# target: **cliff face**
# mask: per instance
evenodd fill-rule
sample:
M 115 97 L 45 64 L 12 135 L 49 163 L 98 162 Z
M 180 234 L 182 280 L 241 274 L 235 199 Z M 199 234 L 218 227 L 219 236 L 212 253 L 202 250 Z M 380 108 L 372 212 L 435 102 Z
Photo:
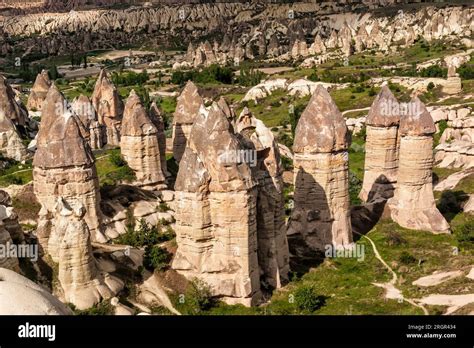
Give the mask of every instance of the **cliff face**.
M 287 51 L 299 40 L 311 45 L 316 34 L 320 34 L 323 41 L 329 40 L 332 34 L 333 43 L 326 46 L 338 45 L 348 54 L 352 49 L 351 37 L 359 48 L 376 46 L 385 47 L 392 42 L 412 42 L 419 34 L 429 40 L 453 34 L 469 36 L 463 28 L 469 27 L 472 22 L 472 8 L 452 7 L 445 8 L 420 5 L 406 13 L 402 19 L 397 14 L 397 7 L 393 7 L 393 14 L 386 17 L 369 12 L 383 6 L 385 13 L 391 12 L 387 8 L 396 1 L 378 1 L 302 2 L 293 4 L 258 2 L 202 2 L 191 4 L 180 1 L 178 7 L 174 5 L 146 6 L 139 5 L 120 9 L 104 8 L 102 2 L 114 5 L 114 1 L 87 2 L 83 0 L 66 2 L 61 9 L 53 7 L 40 7 L 43 13 L 26 12 L 21 14 L 0 14 L 0 43 L 0 53 L 6 55 L 13 53 L 13 48 L 24 50 L 32 47 L 34 51 L 49 54 L 57 54 L 104 48 L 119 44 L 142 43 L 144 39 L 157 44 L 165 43 L 173 37 L 178 38 L 185 44 L 194 41 L 201 42 L 202 36 L 215 36 L 223 45 L 226 52 L 230 42 L 237 52 L 229 52 L 232 57 L 242 55 L 248 57 L 265 54 L 275 54 L 275 48 L 282 44 Z M 14 36 L 15 42 L 10 41 Z

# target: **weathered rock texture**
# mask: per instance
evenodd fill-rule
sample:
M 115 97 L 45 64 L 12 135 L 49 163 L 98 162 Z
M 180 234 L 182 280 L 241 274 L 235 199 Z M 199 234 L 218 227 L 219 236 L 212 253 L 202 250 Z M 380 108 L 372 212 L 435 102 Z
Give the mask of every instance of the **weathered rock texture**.
M 126 102 L 122 124 L 122 131 L 120 143 L 121 153 L 124 158 L 131 169 L 135 172 L 137 185 L 148 189 L 157 189 L 165 187 L 165 176 L 161 167 L 162 159 L 160 153 L 160 147 L 158 135 L 158 129 L 152 121 L 137 94 L 132 90 Z
M 88 97 L 84 95 L 80 95 L 79 97 L 74 100 L 72 104 L 72 108 L 75 114 L 78 118 L 80 122 L 81 132 L 84 138 L 89 142 L 91 149 L 99 149 L 103 147 L 103 141 L 101 131 L 101 127 L 97 119 L 95 110 L 93 106 Z
M 366 121 L 365 168 L 363 184 L 359 197 L 365 202 L 372 199 L 377 196 L 388 198 L 392 197 L 396 182 L 398 163 L 398 130 L 400 119 L 400 114 L 398 102 L 387 86 L 383 86 L 381 91 L 374 101 L 369 111 Z
M 99 184 L 93 155 L 89 145 L 81 134 L 78 118 L 71 113 L 67 107 L 57 109 L 57 105 L 67 105 L 63 96 L 53 83 L 47 95 L 42 113 L 42 121 L 37 140 L 37 149 L 33 162 L 34 167 L 33 174 L 35 194 L 42 206 L 39 222 L 39 238 L 44 247 L 49 235 L 50 223 L 53 216 L 55 203 L 58 197 L 63 197 L 68 204 L 73 207 L 80 203 L 85 207 L 86 211 L 85 219 L 91 233 L 92 240 L 100 242 L 105 241 L 102 231 L 101 221 Z
M 99 272 L 96 261 L 93 257 L 89 230 L 84 219 L 85 209 L 80 203 L 72 208 L 60 197 L 57 202 L 55 208 L 55 217 L 51 236 L 49 240 L 48 250 L 53 260 L 59 264 L 59 269 L 58 278 L 62 289 L 65 302 L 72 303 L 79 309 L 86 309 L 91 307 L 98 303 L 103 299 L 108 299 L 114 296 L 123 288 L 123 282 L 116 278 L 104 273 Z
M 229 161 L 224 158 L 228 153 L 231 157 L 244 149 L 232 131 L 229 121 L 215 102 L 209 109 L 201 108 L 194 123 L 186 149 L 182 158 L 175 186 L 176 194 L 176 228 L 178 248 L 171 267 L 190 279 L 198 277 L 210 285 L 214 295 L 221 297 L 227 302 L 248 305 L 256 303 L 261 297 L 257 249 L 257 230 L 256 207 L 257 189 L 248 163 L 241 161 Z
M 350 219 L 350 214 L 348 170 L 348 131 L 343 117 L 329 94 L 322 86 L 319 85 L 300 118 L 295 132 L 294 153 L 294 209 L 289 224 L 288 235 L 291 251 L 292 247 L 292 239 L 298 240 L 302 239 L 312 250 L 323 250 L 328 244 L 340 248 L 350 247 L 352 243 L 352 235 Z
M 277 288 L 288 281 L 289 261 L 289 255 L 286 234 L 284 207 L 283 186 L 281 161 L 279 150 L 272 133 L 263 123 L 252 115 L 247 108 L 244 108 L 237 122 L 237 128 L 250 151 L 255 151 L 256 166 L 252 168 L 258 184 L 257 209 L 257 223 L 258 255 L 262 285 L 267 288 Z
M 26 147 L 23 143 L 14 123 L 23 120 L 24 125 L 24 118 L 23 111 L 16 101 L 14 92 L 10 86 L 2 76 L 0 76 L 0 152 L 3 156 L 20 161 L 26 159 L 28 155 Z
M 401 139 L 400 144 L 397 186 L 393 197 L 388 202 L 393 220 L 403 227 L 418 230 L 424 230 L 436 233 L 449 233 L 449 225 L 436 207 L 433 193 L 432 180 L 433 150 L 433 135 L 436 130 L 432 117 L 417 97 L 412 102 L 411 113 L 401 118 L 400 125 L 400 131 Z
M 165 126 L 161 110 L 154 101 L 150 107 L 149 114 L 150 118 L 157 130 L 157 134 L 159 146 L 161 168 L 163 173 L 167 177 L 171 175 L 167 170 L 166 153 L 166 141 Z
M 51 294 L 44 288 L 25 277 L 9 269 L 0 268 L 0 292 L 3 296 L 0 296 L 0 315 L 73 315 L 72 311 L 64 304 Z
M 35 82 L 32 88 L 27 102 L 27 106 L 29 110 L 42 110 L 42 105 L 48 91 L 51 85 L 51 82 L 49 78 L 48 71 L 44 70 L 39 74 L 37 76 Z
M 9 232 L 6 228 L 4 221 L 10 218 L 11 214 L 12 208 L 8 208 L 4 205 L 0 205 L 0 250 L 2 251 L 2 255 L 0 255 L 0 268 L 6 268 L 12 270 L 16 272 L 20 272 L 19 264 L 17 256 L 11 256 L 6 254 L 10 248 L 10 247 L 14 245 L 14 242 Z
M 178 96 L 176 109 L 173 120 L 173 154 L 176 161 L 179 162 L 185 151 L 186 143 L 189 138 L 192 126 L 200 107 L 204 103 L 195 84 L 189 80 L 179 97 Z
M 123 103 L 114 84 L 110 81 L 104 68 L 102 69 L 97 80 L 92 97 L 92 103 L 96 111 L 99 124 L 102 126 L 102 130 L 103 142 L 113 146 L 119 146 L 120 140 L 120 131 L 123 112 Z

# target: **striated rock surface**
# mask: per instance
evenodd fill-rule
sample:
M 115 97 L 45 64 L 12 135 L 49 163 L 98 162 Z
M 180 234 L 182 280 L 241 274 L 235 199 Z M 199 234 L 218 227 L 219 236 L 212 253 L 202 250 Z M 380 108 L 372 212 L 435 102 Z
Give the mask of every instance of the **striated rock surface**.
M 81 129 L 81 133 L 85 139 L 89 142 L 91 149 L 99 149 L 103 147 L 103 141 L 101 131 L 101 127 L 97 119 L 95 110 L 91 102 L 88 97 L 84 95 L 81 95 L 73 101 L 72 105 L 72 109 L 80 122 Z
M 65 302 L 72 303 L 79 309 L 86 309 L 91 307 L 98 303 L 103 299 L 108 299 L 114 296 L 123 288 L 123 282 L 116 278 L 106 273 L 99 272 L 96 262 L 93 256 L 89 230 L 84 219 L 85 209 L 80 203 L 72 209 L 60 196 L 55 207 L 55 218 L 53 222 L 52 234 L 49 243 L 48 249 L 53 260 L 59 264 L 59 270 L 58 279 L 62 289 Z
M 323 250 L 328 245 L 332 245 L 338 248 L 350 247 L 352 243 L 352 235 L 350 219 L 348 156 L 348 131 L 342 115 L 326 90 L 322 86 L 318 86 L 316 90 L 299 120 L 295 134 L 295 141 L 293 146 L 294 156 L 294 209 L 290 219 L 287 233 L 292 253 L 299 250 L 293 250 L 292 244 L 297 245 L 300 239 L 312 250 Z
M 162 160 L 160 152 L 160 147 L 157 128 L 149 116 L 140 99 L 133 89 L 126 102 L 122 124 L 122 131 L 120 143 L 121 153 L 129 166 L 135 172 L 136 178 L 136 184 L 141 187 L 149 189 L 157 189 L 165 187 L 165 176 L 161 167 Z
M 403 227 L 411 229 L 430 231 L 436 233 L 449 233 L 449 225 L 436 207 L 433 193 L 432 180 L 433 150 L 433 135 L 436 130 L 432 117 L 420 100 L 416 98 L 410 103 L 413 105 L 411 113 L 401 118 L 400 125 L 400 133 L 401 137 L 400 144 L 397 186 L 393 197 L 388 202 L 393 220 Z
M 176 214 L 176 228 L 178 248 L 171 266 L 189 279 L 197 277 L 211 286 L 213 294 L 222 298 L 229 303 L 239 303 L 250 305 L 257 303 L 261 297 L 257 248 L 258 243 L 256 210 L 257 190 L 249 164 L 240 158 L 236 159 L 244 148 L 232 132 L 230 122 L 215 102 L 209 109 L 201 108 L 192 128 L 187 147 L 181 161 L 175 186 Z
M 73 315 L 72 311 L 44 288 L 18 273 L 8 269 L 0 268 L 0 292 L 2 296 L 0 296 L 0 315 Z
M 5 114 L 12 122 L 15 126 L 20 127 L 25 127 L 28 122 L 28 112 L 23 104 L 19 98 L 16 92 L 8 83 L 5 77 L 0 74 L 0 108 Z
M 203 101 L 196 86 L 192 81 L 188 81 L 185 87 L 177 100 L 177 105 L 173 120 L 173 134 L 172 138 L 173 146 L 173 154 L 176 161 L 179 162 L 185 151 L 186 143 L 189 138 L 192 126 L 200 107 L 203 103 Z
M 42 69 L 42 72 L 37 75 L 35 82 L 31 90 L 27 103 L 27 108 L 30 110 L 42 110 L 42 104 L 46 97 L 48 91 L 51 85 L 51 82 L 47 71 Z
M 258 183 L 257 210 L 257 223 L 258 255 L 262 286 L 266 288 L 278 288 L 288 281 L 289 261 L 289 256 L 285 222 L 283 189 L 282 168 L 279 150 L 272 133 L 262 122 L 254 117 L 247 108 L 244 108 L 237 122 L 237 128 L 245 141 L 250 151 L 254 151 L 256 163 L 253 167 L 254 175 Z
M 0 153 L 4 156 L 19 161 L 25 160 L 28 156 L 28 153 L 26 147 L 23 143 L 15 125 L 14 122 L 21 123 L 22 119 L 24 125 L 24 118 L 23 111 L 15 100 L 15 94 L 10 86 L 2 76 L 0 76 Z
M 86 210 L 85 219 L 88 225 L 93 241 L 103 242 L 106 240 L 102 232 L 101 215 L 99 204 L 100 199 L 98 179 L 93 156 L 90 146 L 82 136 L 78 118 L 71 113 L 63 96 L 53 83 L 47 95 L 42 113 L 42 120 L 37 140 L 37 150 L 34 157 L 33 166 L 34 191 L 42 207 L 39 220 L 39 238 L 44 247 L 49 237 L 51 220 L 54 214 L 54 207 L 58 197 L 62 197 L 72 208 L 81 203 Z M 63 109 L 58 109 L 57 105 L 65 105 Z
M 398 157 L 398 130 L 400 119 L 400 111 L 398 102 L 387 86 L 383 86 L 381 91 L 374 101 L 369 111 L 366 121 L 366 138 L 365 151 L 366 149 L 365 161 L 364 178 L 362 187 L 359 197 L 365 202 L 369 201 L 378 196 L 385 198 L 389 198 L 393 196 L 393 192 L 397 179 Z
M 105 69 L 102 69 L 96 82 L 92 97 L 92 103 L 96 111 L 99 124 L 102 126 L 102 135 L 104 143 L 114 146 L 119 146 L 120 142 L 120 131 L 123 112 L 123 103 L 114 84 L 110 80 Z
M 161 167 L 162 171 L 167 178 L 171 175 L 167 170 L 166 153 L 166 141 L 165 126 L 161 110 L 154 101 L 150 107 L 149 116 L 155 127 L 156 127 L 160 153 L 160 159 Z

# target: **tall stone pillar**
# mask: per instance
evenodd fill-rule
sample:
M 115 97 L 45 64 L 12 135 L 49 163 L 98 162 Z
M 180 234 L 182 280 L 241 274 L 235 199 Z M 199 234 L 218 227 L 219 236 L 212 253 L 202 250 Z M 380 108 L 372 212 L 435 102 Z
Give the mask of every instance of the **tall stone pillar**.
M 192 126 L 197 115 L 200 107 L 204 103 L 195 84 L 191 81 L 188 81 L 185 87 L 177 100 L 177 105 L 173 120 L 173 134 L 172 138 L 173 146 L 173 154 L 176 161 L 179 162 L 184 153 L 186 147 L 186 143 L 189 138 Z
M 397 179 L 399 138 L 398 131 L 400 119 L 400 108 L 398 102 L 387 86 L 383 86 L 382 89 L 374 101 L 369 111 L 366 122 L 365 167 L 363 184 L 359 196 L 363 202 L 369 201 L 376 197 L 388 198 L 392 197 L 395 187 Z
M 258 255 L 262 284 L 267 288 L 278 288 L 288 281 L 289 263 L 289 255 L 287 239 L 284 208 L 283 185 L 281 161 L 278 147 L 270 130 L 259 120 L 254 117 L 246 107 L 237 120 L 236 127 L 250 151 L 254 153 L 254 163 L 252 167 L 254 175 L 258 183 L 257 210 L 257 221 Z
M 93 241 L 105 243 L 106 239 L 103 233 L 102 218 L 99 204 L 100 200 L 99 185 L 94 158 L 89 145 L 82 135 L 78 119 L 70 110 L 64 97 L 53 83 L 48 93 L 43 106 L 41 124 L 37 139 L 37 149 L 33 162 L 33 168 L 34 191 L 42 207 L 38 224 L 41 228 L 38 235 L 40 240 L 48 239 L 50 222 L 46 221 L 51 219 L 57 199 L 61 196 L 72 208 L 80 203 L 86 208 L 85 218 Z M 47 250 L 46 245 L 41 246 Z
M 103 143 L 113 146 L 119 146 L 120 142 L 120 131 L 123 112 L 123 103 L 116 88 L 107 75 L 105 69 L 102 69 L 97 79 L 91 99 L 97 114 L 98 121 L 102 128 Z
M 449 225 L 437 208 L 433 193 L 432 180 L 433 150 L 433 135 L 436 131 L 435 125 L 431 116 L 420 99 L 416 98 L 410 102 L 409 115 L 401 117 L 400 126 L 400 132 L 401 136 L 399 156 L 399 164 L 397 186 L 393 197 L 388 202 L 393 220 L 403 227 L 411 229 L 430 231 L 436 233 L 448 233 L 450 229 Z
M 155 190 L 166 187 L 165 182 L 165 177 L 161 167 L 161 162 L 160 147 L 158 137 L 158 130 L 150 118 L 148 114 L 134 90 L 132 90 L 126 102 L 122 124 L 122 131 L 120 143 L 121 153 L 129 166 L 136 173 L 136 184 L 146 189 L 150 189 Z
M 300 239 L 312 250 L 323 250 L 329 245 L 338 248 L 346 248 L 352 246 L 352 235 L 350 217 L 350 211 L 348 169 L 348 131 L 343 117 L 329 94 L 322 86 L 318 86 L 307 106 L 300 118 L 296 130 L 293 148 L 294 152 L 294 209 L 289 222 L 288 235 L 291 250 L 293 238 L 296 245 Z
M 172 175 L 167 171 L 166 150 L 166 141 L 165 126 L 161 110 L 154 101 L 150 107 L 149 115 L 151 120 L 155 126 L 158 132 L 157 134 L 160 152 L 160 156 L 161 168 L 165 176 L 168 177 Z
M 30 110 L 35 110 L 39 111 L 42 110 L 42 104 L 46 97 L 48 91 L 51 85 L 51 81 L 48 74 L 48 70 L 42 70 L 41 74 L 38 74 L 31 90 L 27 103 L 27 108 Z
M 257 303 L 261 297 L 257 248 L 257 227 L 256 210 L 257 188 L 249 164 L 239 158 L 244 148 L 231 130 L 230 122 L 215 102 L 209 109 L 201 108 L 194 123 L 186 149 L 182 158 L 175 186 L 176 212 L 176 231 L 178 248 L 171 266 L 189 279 L 197 277 L 210 285 L 213 294 L 232 304 L 238 303 L 249 305 Z

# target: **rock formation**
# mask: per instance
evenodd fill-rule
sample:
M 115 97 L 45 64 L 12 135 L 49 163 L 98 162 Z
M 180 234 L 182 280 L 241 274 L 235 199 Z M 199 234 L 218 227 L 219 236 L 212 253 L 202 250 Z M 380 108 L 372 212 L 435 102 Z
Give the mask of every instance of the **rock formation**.
M 323 250 L 328 244 L 341 249 L 350 247 L 352 243 L 352 235 L 350 217 L 348 155 L 348 131 L 343 117 L 329 94 L 322 86 L 318 86 L 307 106 L 300 118 L 295 132 L 294 153 L 294 208 L 287 233 L 291 249 L 293 239 L 297 240 L 302 239 L 311 250 Z
M 61 302 L 47 291 L 46 289 L 25 277 L 11 270 L 0 268 L 0 292 L 3 296 L 0 296 L 0 315 L 73 315 L 71 309 Z
M 120 140 L 120 130 L 123 111 L 123 103 L 114 84 L 110 81 L 104 68 L 102 69 L 96 82 L 93 94 L 92 95 L 92 103 L 96 111 L 99 124 L 102 126 L 103 142 L 112 146 L 119 146 Z
M 179 162 L 184 153 L 187 141 L 189 137 L 193 123 L 201 105 L 204 104 L 196 86 L 192 81 L 188 81 L 185 87 L 177 100 L 177 105 L 173 120 L 173 134 L 172 138 L 173 146 L 173 154 L 176 161 Z
M 7 81 L 4 77 L 0 75 L 0 110 L 3 110 L 5 114 L 12 122 L 16 127 L 25 127 L 28 122 L 28 112 L 25 107 L 22 103 L 14 89 L 9 85 Z
M 62 197 L 59 197 L 55 206 L 55 217 L 53 224 L 52 232 L 49 241 L 48 250 L 53 260 L 59 264 L 59 268 L 58 279 L 62 289 L 65 302 L 72 303 L 79 309 L 86 309 L 91 307 L 98 303 L 103 299 L 108 299 L 114 296 L 123 288 L 123 282 L 116 278 L 106 273 L 99 272 L 96 261 L 93 257 L 89 230 L 84 219 L 85 209 L 80 202 L 73 208 L 69 206 Z
M 49 72 L 45 70 L 41 70 L 43 71 L 37 75 L 35 82 L 31 90 L 27 103 L 27 108 L 30 110 L 38 110 L 38 111 L 42 110 L 42 105 L 48 91 L 51 85 L 51 82 L 48 73 Z
M 151 120 L 155 126 L 158 132 L 157 134 L 160 152 L 160 159 L 161 167 L 162 171 L 167 178 L 171 175 L 167 170 L 166 153 L 166 143 L 165 124 L 162 116 L 162 112 L 155 102 L 153 102 L 150 107 L 149 115 Z
M 22 113 L 23 112 L 15 99 L 15 94 L 10 86 L 2 76 L 0 76 L 0 153 L 4 156 L 19 161 L 21 161 L 27 158 L 27 151 L 26 147 L 23 143 L 21 138 L 14 123 L 14 120 L 18 121 L 18 120 L 23 118 Z
M 383 86 L 381 91 L 374 101 L 369 111 L 366 121 L 365 168 L 363 185 L 359 196 L 364 202 L 372 200 L 375 196 L 380 196 L 384 198 L 388 198 L 392 197 L 396 182 L 398 163 L 398 130 L 400 119 L 400 110 L 398 102 L 387 86 Z
M 403 227 L 411 229 L 430 231 L 436 233 L 449 233 L 449 225 L 436 207 L 433 193 L 432 180 L 433 150 L 433 140 L 432 136 L 436 130 L 432 117 L 420 100 L 416 98 L 411 101 L 410 113 L 401 118 L 399 131 L 401 136 L 399 155 L 399 164 L 397 186 L 393 197 L 388 202 L 393 220 Z
M 102 233 L 101 216 L 99 204 L 100 199 L 98 179 L 93 156 L 90 147 L 81 134 L 78 118 L 71 113 L 69 106 L 57 87 L 53 84 L 46 97 L 42 114 L 42 120 L 37 140 L 37 150 L 34 157 L 33 166 L 34 191 L 42 207 L 40 213 L 38 233 L 40 242 L 43 241 L 42 247 L 45 248 L 50 231 L 51 220 L 54 214 L 54 207 L 58 197 L 62 197 L 72 208 L 80 203 L 85 207 L 86 211 L 85 219 L 88 225 L 93 241 L 102 242 L 106 241 Z M 65 107 L 58 109 L 58 104 Z
M 181 160 L 175 187 L 175 198 L 178 203 L 176 207 L 176 228 L 178 248 L 171 266 L 189 279 L 196 277 L 209 284 L 214 295 L 219 296 L 229 303 L 255 304 L 261 297 L 257 250 L 256 186 L 249 164 L 241 159 L 243 147 L 232 131 L 229 121 L 215 102 L 208 110 L 202 107 L 196 117 L 185 152 Z
M 254 117 L 247 108 L 244 108 L 237 122 L 237 129 L 246 141 L 249 151 L 255 151 L 256 166 L 252 168 L 258 184 L 257 209 L 257 223 L 258 257 L 263 288 L 277 288 L 288 281 L 289 261 L 288 246 L 286 236 L 283 189 L 282 170 L 279 150 L 272 133 L 262 122 Z
M 121 154 L 131 169 L 135 172 L 137 185 L 144 188 L 153 190 L 165 187 L 165 176 L 161 167 L 162 160 L 160 152 L 160 147 L 157 128 L 149 116 L 138 95 L 132 90 L 126 102 L 122 124 L 121 138 L 120 142 Z
M 94 108 L 88 97 L 84 95 L 80 95 L 79 97 L 74 100 L 72 104 L 72 108 L 75 114 L 78 118 L 80 122 L 81 132 L 84 138 L 89 142 L 91 149 L 100 149 L 104 146 L 101 131 L 101 127 L 96 117 L 95 109 Z
M 14 243 L 10 234 L 8 230 L 6 229 L 3 221 L 10 218 L 11 208 L 9 209 L 3 205 L 0 205 L 0 249 L 2 253 L 0 256 L 0 268 L 6 268 L 12 270 L 16 272 L 20 272 L 19 264 L 17 256 L 11 256 L 6 252 L 9 252 L 10 248 Z

